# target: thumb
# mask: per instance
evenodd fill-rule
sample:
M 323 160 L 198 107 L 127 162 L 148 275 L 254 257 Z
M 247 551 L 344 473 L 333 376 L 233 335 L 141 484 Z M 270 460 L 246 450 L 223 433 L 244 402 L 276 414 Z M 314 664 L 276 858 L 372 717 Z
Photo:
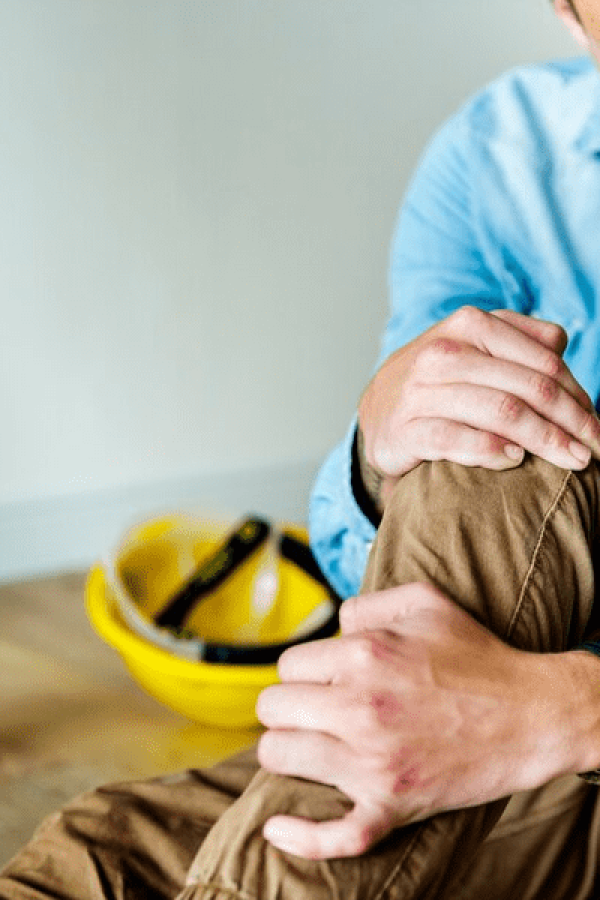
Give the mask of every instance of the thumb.
M 263 835 L 269 843 L 281 850 L 304 858 L 318 860 L 359 856 L 367 851 L 390 832 L 394 826 L 391 815 L 380 807 L 357 804 L 342 818 L 321 822 L 286 816 L 276 816 L 268 819 L 263 829 Z
M 340 627 L 343 635 L 379 629 L 390 629 L 396 624 L 400 625 L 405 619 L 427 611 L 439 611 L 447 608 L 451 601 L 438 589 L 431 584 L 415 582 L 371 593 L 364 594 L 349 598 L 342 604 L 340 611 Z

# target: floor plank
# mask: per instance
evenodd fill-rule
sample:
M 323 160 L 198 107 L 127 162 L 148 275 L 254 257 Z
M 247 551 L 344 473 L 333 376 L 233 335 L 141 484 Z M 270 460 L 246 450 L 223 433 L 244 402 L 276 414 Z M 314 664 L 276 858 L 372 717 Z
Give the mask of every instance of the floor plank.
M 118 654 L 100 640 L 89 624 L 84 607 L 85 573 L 71 573 L 61 576 L 0 586 L 0 865 L 4 864 L 30 836 L 43 817 L 77 794 L 104 782 L 126 780 L 211 764 L 255 742 L 257 731 L 225 731 L 201 726 L 174 713 L 143 692 L 130 677 Z

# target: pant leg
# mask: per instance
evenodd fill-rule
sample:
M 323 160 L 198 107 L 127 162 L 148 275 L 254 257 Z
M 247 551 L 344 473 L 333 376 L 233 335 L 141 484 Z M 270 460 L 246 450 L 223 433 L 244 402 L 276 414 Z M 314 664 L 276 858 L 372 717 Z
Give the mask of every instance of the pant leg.
M 590 900 L 599 896 L 600 806 L 598 788 L 575 776 L 567 776 L 554 780 L 541 788 L 513 796 L 500 820 L 476 854 L 466 877 L 453 893 L 453 900 L 568 900 Z
M 41 900 L 46 897 L 67 900 L 131 900 L 143 897 L 154 900 L 173 900 L 182 889 L 191 863 L 202 841 L 214 823 L 244 790 L 258 768 L 256 749 L 252 748 L 208 770 L 193 770 L 140 782 L 109 785 L 84 794 L 44 821 L 30 843 L 0 871 L 0 900 Z
M 187 773 L 180 781 L 160 779 L 135 785 L 104 788 L 76 801 L 44 824 L 35 839 L 0 873 L 0 899 L 15 900 L 51 897 L 80 900 L 145 896 L 171 898 L 180 890 L 192 858 L 196 882 L 182 889 L 179 900 L 220 898 L 248 900 L 343 898 L 347 900 L 400 900 L 404 898 L 481 898 L 481 892 L 470 894 L 467 876 L 479 848 L 482 858 L 495 833 L 486 840 L 505 805 L 502 801 L 479 808 L 444 814 L 396 832 L 367 854 L 357 859 L 310 862 L 280 853 L 261 840 L 261 826 L 271 813 L 285 811 L 318 819 L 341 815 L 348 807 L 348 798 L 328 787 L 258 771 L 240 798 L 235 799 L 256 771 L 256 761 L 247 758 L 204 773 Z M 535 460 L 509 473 L 488 473 L 441 463 L 425 464 L 401 480 L 385 514 L 370 561 L 364 587 L 365 592 L 415 580 L 434 582 L 505 639 L 524 649 L 552 651 L 576 644 L 592 625 L 594 538 L 598 507 L 598 471 L 593 465 L 582 475 L 568 474 Z M 536 900 L 582 900 L 593 895 L 579 884 L 573 892 L 534 894 Z
M 446 463 L 424 463 L 402 479 L 389 503 L 372 550 L 362 593 L 419 580 L 433 583 L 509 643 L 522 649 L 544 652 L 561 651 L 577 644 L 593 626 L 594 566 L 598 556 L 596 530 L 600 473 L 595 464 L 581 474 L 563 471 L 530 456 L 519 469 L 498 473 Z M 351 860 L 307 861 L 276 851 L 261 838 L 261 826 L 272 813 L 283 812 L 319 819 L 338 817 L 348 808 L 348 800 L 333 788 L 260 771 L 239 801 L 232 805 L 210 832 L 192 867 L 195 880 L 180 897 L 187 900 L 309 900 L 409 900 L 480 897 L 469 893 L 468 878 L 474 859 L 506 807 L 506 800 L 442 815 L 397 831 L 369 853 Z M 591 896 L 585 885 L 555 896 L 577 900 Z M 514 897 L 498 884 L 495 896 Z M 553 900 L 552 893 L 544 893 L 538 900 Z

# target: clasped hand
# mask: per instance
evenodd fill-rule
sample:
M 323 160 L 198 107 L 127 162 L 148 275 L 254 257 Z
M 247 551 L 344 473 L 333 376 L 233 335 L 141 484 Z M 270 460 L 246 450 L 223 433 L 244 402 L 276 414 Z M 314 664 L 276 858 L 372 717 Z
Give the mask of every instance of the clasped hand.
M 560 326 L 504 309 L 488 312 L 466 305 L 391 355 L 366 388 L 359 404 L 359 420 L 365 441 L 366 458 L 372 468 L 385 478 L 382 494 L 384 501 L 391 493 L 395 480 L 424 460 L 444 459 L 465 465 L 501 469 L 519 465 L 525 450 L 563 468 L 581 469 L 588 465 L 592 454 L 600 459 L 600 425 L 591 400 L 561 359 L 567 345 L 567 335 Z
M 394 828 L 420 820 L 443 810 L 486 802 L 531 785 L 531 760 L 539 757 L 539 742 L 542 728 L 536 666 L 539 657 L 507 646 L 431 585 L 412 584 L 346 600 L 341 609 L 341 637 L 294 647 L 282 655 L 279 665 L 280 684 L 268 688 L 258 697 L 257 714 L 268 730 L 259 742 L 259 762 L 269 770 L 336 786 L 354 802 L 354 808 L 342 819 L 319 823 L 286 816 L 273 817 L 265 824 L 264 837 L 281 849 L 312 859 L 361 855 Z M 550 774 L 537 770 L 539 784 Z

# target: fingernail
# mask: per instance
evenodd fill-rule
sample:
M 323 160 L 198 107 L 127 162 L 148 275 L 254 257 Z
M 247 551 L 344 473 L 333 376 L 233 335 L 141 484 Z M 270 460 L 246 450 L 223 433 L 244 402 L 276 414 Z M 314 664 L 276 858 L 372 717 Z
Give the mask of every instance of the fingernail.
M 586 465 L 590 462 L 591 456 L 591 450 L 578 442 L 572 441 L 569 446 L 569 451 L 573 457 L 574 457 L 580 462 Z
M 524 454 L 524 449 L 516 445 L 505 445 L 504 450 L 505 455 L 512 460 L 517 461 L 522 461 Z

